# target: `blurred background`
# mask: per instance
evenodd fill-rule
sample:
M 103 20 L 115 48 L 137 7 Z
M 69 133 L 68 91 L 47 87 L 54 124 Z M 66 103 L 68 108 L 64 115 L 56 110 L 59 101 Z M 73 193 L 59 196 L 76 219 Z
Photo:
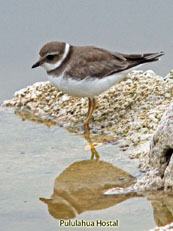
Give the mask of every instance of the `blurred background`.
M 0 72 L 0 101 L 11 97 L 15 91 L 28 85 L 38 81 L 46 81 L 46 72 L 40 69 L 34 70 L 31 69 L 32 64 L 38 59 L 38 53 L 41 47 L 46 43 L 53 40 L 64 41 L 74 45 L 93 45 L 116 51 L 127 53 L 132 53 L 155 52 L 163 50 L 167 53 L 160 62 L 155 63 L 143 66 L 143 70 L 151 69 L 160 75 L 165 76 L 173 67 L 172 57 L 173 47 L 173 41 L 172 37 L 173 33 L 173 0 L 149 0 L 145 1 L 141 0 L 86 0 L 32 0 L 28 1 L 18 0 L 12 0 L 6 1 L 0 0 L 0 61 L 1 65 Z

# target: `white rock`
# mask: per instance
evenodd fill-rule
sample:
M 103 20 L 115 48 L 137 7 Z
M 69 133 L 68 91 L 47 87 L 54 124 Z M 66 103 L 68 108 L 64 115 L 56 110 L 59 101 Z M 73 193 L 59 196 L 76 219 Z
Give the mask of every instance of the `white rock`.
M 50 110 L 50 109 L 48 105 L 47 105 L 42 109 L 46 112 Z

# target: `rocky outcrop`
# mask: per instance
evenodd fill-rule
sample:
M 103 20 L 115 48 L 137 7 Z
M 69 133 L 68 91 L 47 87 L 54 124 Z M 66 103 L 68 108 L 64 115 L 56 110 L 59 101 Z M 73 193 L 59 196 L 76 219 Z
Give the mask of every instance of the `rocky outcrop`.
M 173 192 L 173 102 L 172 102 L 165 113 L 164 114 L 155 133 L 154 134 L 150 144 L 149 159 L 149 166 L 150 170 L 147 173 L 145 177 L 139 180 L 138 181 L 136 185 L 137 190 L 141 191 L 152 190 L 163 188 L 165 192 Z
M 173 102 L 172 102 L 169 107 L 167 111 L 164 114 L 156 132 L 155 133 L 151 142 L 149 157 L 151 167 L 155 168 L 158 172 L 160 176 L 163 180 L 164 182 L 164 187 L 165 191 L 173 191 Z
M 125 140 L 136 147 L 140 144 L 143 144 L 147 141 L 149 141 L 153 133 L 156 129 L 161 118 L 164 112 L 170 103 L 173 96 L 173 90 L 171 86 L 173 85 L 173 79 L 168 77 L 165 79 L 155 74 L 153 71 L 150 70 L 145 72 L 141 71 L 133 71 L 128 74 L 126 79 L 117 84 L 107 91 L 97 97 L 97 105 L 90 123 L 90 127 L 99 135 L 110 135 L 110 136 Z M 4 106 L 9 106 L 14 107 L 15 113 L 24 119 L 42 122 L 43 123 L 49 119 L 48 124 L 52 121 L 60 126 L 71 127 L 76 132 L 80 132 L 76 129 L 85 121 L 88 105 L 88 98 L 78 98 L 72 97 L 59 91 L 48 82 L 39 82 L 20 90 L 15 93 L 13 99 L 4 102 Z M 146 148 L 143 153 L 147 153 Z M 133 155 L 137 151 L 132 151 Z

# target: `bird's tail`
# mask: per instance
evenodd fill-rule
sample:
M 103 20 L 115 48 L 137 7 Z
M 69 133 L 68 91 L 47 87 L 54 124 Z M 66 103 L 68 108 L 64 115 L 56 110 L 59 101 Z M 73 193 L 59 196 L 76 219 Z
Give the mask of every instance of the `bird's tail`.
M 129 64 L 128 68 L 126 69 L 129 69 L 142 64 L 152 62 L 158 61 L 160 56 L 164 55 L 164 53 L 162 50 L 161 52 L 153 53 L 136 54 L 125 54 L 124 57 L 128 60 Z
M 162 50 L 161 52 L 155 53 L 149 53 L 143 54 L 143 61 L 145 62 L 149 62 L 158 61 L 159 59 L 159 57 L 163 56 L 165 54 Z
M 157 61 L 160 59 L 158 58 L 165 54 L 162 50 L 161 52 L 153 53 L 136 54 L 132 54 L 124 55 L 127 60 L 133 63 L 133 62 L 136 63 L 141 63 L 150 62 Z

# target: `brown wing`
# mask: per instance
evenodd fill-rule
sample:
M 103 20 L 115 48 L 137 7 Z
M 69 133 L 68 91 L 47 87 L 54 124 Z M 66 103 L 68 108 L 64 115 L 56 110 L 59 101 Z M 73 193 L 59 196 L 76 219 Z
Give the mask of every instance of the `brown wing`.
M 69 76 L 79 79 L 84 79 L 88 77 L 93 77 L 102 78 L 111 75 L 112 73 L 121 71 L 127 68 L 128 66 L 128 62 L 127 62 L 125 57 L 118 53 L 117 54 L 106 51 L 106 50 L 93 47 L 83 47 L 83 49 L 82 50 L 80 46 L 80 49 L 76 49 L 70 62 L 69 63 L 67 72 L 66 70 L 66 75 Z
M 140 54 L 123 54 L 116 52 L 110 52 L 106 50 L 100 48 L 92 47 L 75 47 L 75 49 L 73 49 L 72 56 L 69 62 L 68 69 L 66 72 L 66 75 L 78 79 L 84 79 L 88 77 L 93 77 L 102 78 L 110 75 L 116 73 L 126 70 L 144 63 L 156 61 L 165 53 L 163 52 L 154 53 Z

